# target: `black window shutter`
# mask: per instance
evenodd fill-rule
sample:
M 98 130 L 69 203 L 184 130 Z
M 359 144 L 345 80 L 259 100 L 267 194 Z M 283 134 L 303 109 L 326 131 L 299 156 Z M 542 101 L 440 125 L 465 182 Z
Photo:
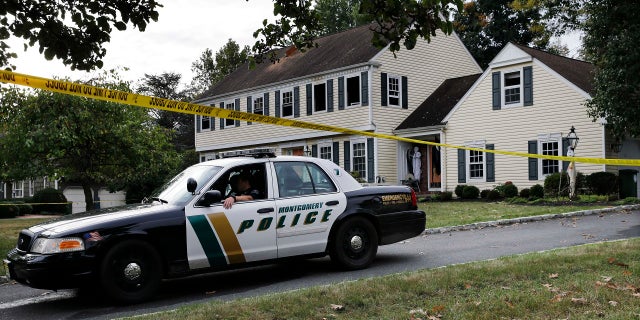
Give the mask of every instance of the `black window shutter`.
M 317 144 L 313 144 L 311 147 L 311 156 L 317 158 L 318 156 L 318 146 Z
M 252 113 L 253 108 L 252 107 L 253 101 L 251 96 L 248 96 L 247 99 L 247 111 L 248 113 Z M 248 126 L 249 125 L 253 124 L 251 122 L 247 122 Z
M 312 115 L 313 110 L 312 101 L 312 84 L 307 84 L 306 87 L 306 99 L 307 109 L 306 107 L 307 112 L 306 114 L 308 115 Z
M 327 105 L 327 112 L 333 112 L 334 110 L 333 91 L 333 79 L 328 79 L 326 82 L 326 93 L 327 97 L 326 101 Z
M 462 149 L 458 149 L 457 154 L 458 152 L 458 183 L 466 183 L 466 150 Z
M 344 141 L 343 145 L 344 147 L 344 170 L 350 173 L 351 172 L 350 155 L 350 141 Z
M 374 182 L 375 169 L 374 162 L 374 139 L 372 138 L 367 138 L 367 181 L 370 183 Z
M 387 73 L 381 73 L 381 106 L 387 106 L 387 93 L 388 95 L 387 88 Z
M 495 182 L 495 155 L 496 154 L 487 152 L 486 155 L 486 182 Z M 494 144 L 487 144 L 484 149 L 490 150 L 494 150 Z
M 210 130 L 213 131 L 215 130 L 215 119 L 214 117 L 210 117 Z M 215 104 L 211 104 L 210 106 L 212 107 L 216 107 Z
M 333 157 L 333 161 L 335 164 L 339 164 L 339 142 L 333 142 L 333 148 L 332 153 Z
M 532 84 L 533 86 L 532 79 L 532 66 L 528 66 L 523 68 L 523 82 L 524 100 L 524 104 L 525 106 L 529 106 L 533 105 Z
M 220 127 L 221 131 L 223 128 L 224 130 L 225 120 L 224 118 L 220 118 L 219 124 L 220 122 Z M 221 102 L 220 104 L 220 108 L 223 109 L 224 109 L 224 102 Z
M 363 71 L 365 72 L 361 72 L 361 76 L 360 81 L 361 79 L 361 104 L 364 106 L 368 106 L 368 71 Z
M 493 72 L 492 75 L 492 96 L 493 110 L 500 110 L 501 108 L 501 73 L 499 72 Z
M 402 84 L 401 83 L 402 89 L 402 108 L 404 109 L 408 109 L 408 79 L 406 76 L 402 76 L 401 78 Z
M 538 180 L 538 159 L 536 158 L 528 158 L 528 162 L 529 180 Z M 529 141 L 528 142 L 528 153 L 531 154 L 536 154 L 539 152 L 537 151 L 538 141 L 536 140 L 531 140 Z
M 568 139 L 563 137 L 562 140 L 562 147 L 561 154 L 562 156 L 566 156 L 569 145 L 569 143 Z M 563 161 L 562 164 L 562 170 L 566 172 L 570 163 L 569 161 Z
M 344 77 L 339 77 L 338 80 L 338 110 L 343 110 L 345 109 L 345 105 L 344 84 Z
M 264 115 L 269 116 L 269 93 L 267 92 L 268 93 L 264 93 L 264 104 L 263 111 Z
M 276 91 L 275 92 L 275 117 L 277 117 L 279 118 L 281 113 L 280 106 L 280 91 L 278 90 Z
M 196 123 L 196 132 L 199 133 L 201 132 L 201 117 L 200 115 L 196 115 L 195 119 Z
M 293 91 L 294 97 L 294 102 L 293 100 L 294 106 L 293 105 L 294 112 L 294 118 L 296 118 L 300 117 L 300 92 L 299 86 L 295 86 Z
M 236 100 L 235 98 L 235 103 L 234 108 L 235 106 L 235 111 L 240 111 L 240 100 L 238 97 Z M 240 120 L 235 120 L 235 127 L 239 127 L 240 125 Z

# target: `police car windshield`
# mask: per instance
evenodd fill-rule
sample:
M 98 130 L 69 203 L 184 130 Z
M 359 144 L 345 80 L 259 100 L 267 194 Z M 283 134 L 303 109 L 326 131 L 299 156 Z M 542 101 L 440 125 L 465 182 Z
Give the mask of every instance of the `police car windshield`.
M 161 187 L 154 192 L 150 197 L 157 199 L 161 202 L 180 206 L 184 205 L 193 198 L 193 194 L 187 191 L 187 182 L 190 177 L 197 181 L 196 195 L 223 167 L 206 165 L 199 165 L 190 167 L 178 174 Z

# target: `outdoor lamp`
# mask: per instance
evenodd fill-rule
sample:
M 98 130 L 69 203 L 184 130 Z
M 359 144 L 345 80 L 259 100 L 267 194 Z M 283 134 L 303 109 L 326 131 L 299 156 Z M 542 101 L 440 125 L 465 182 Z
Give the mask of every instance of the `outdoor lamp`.
M 579 139 L 576 133 L 575 134 L 575 130 L 574 126 L 572 126 L 569 133 L 566 138 L 567 138 L 569 145 L 573 150 L 575 150 L 578 144 L 578 141 Z

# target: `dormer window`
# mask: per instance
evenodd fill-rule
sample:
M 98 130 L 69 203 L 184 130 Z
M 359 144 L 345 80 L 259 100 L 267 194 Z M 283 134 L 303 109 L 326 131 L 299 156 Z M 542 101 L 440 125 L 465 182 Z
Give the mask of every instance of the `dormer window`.
M 517 71 L 504 74 L 504 96 L 505 106 L 509 105 L 518 104 L 522 101 L 521 98 L 521 91 L 522 93 L 521 87 L 522 83 L 521 78 L 521 71 Z

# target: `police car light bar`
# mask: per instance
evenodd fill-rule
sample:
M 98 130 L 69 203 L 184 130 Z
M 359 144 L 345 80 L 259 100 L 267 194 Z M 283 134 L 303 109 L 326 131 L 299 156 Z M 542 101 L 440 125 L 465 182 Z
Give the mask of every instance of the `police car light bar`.
M 243 157 L 244 156 L 248 157 L 261 158 L 271 158 L 275 157 L 275 149 L 269 148 L 259 148 L 255 149 L 239 150 L 233 151 L 223 152 L 219 154 L 221 158 Z

